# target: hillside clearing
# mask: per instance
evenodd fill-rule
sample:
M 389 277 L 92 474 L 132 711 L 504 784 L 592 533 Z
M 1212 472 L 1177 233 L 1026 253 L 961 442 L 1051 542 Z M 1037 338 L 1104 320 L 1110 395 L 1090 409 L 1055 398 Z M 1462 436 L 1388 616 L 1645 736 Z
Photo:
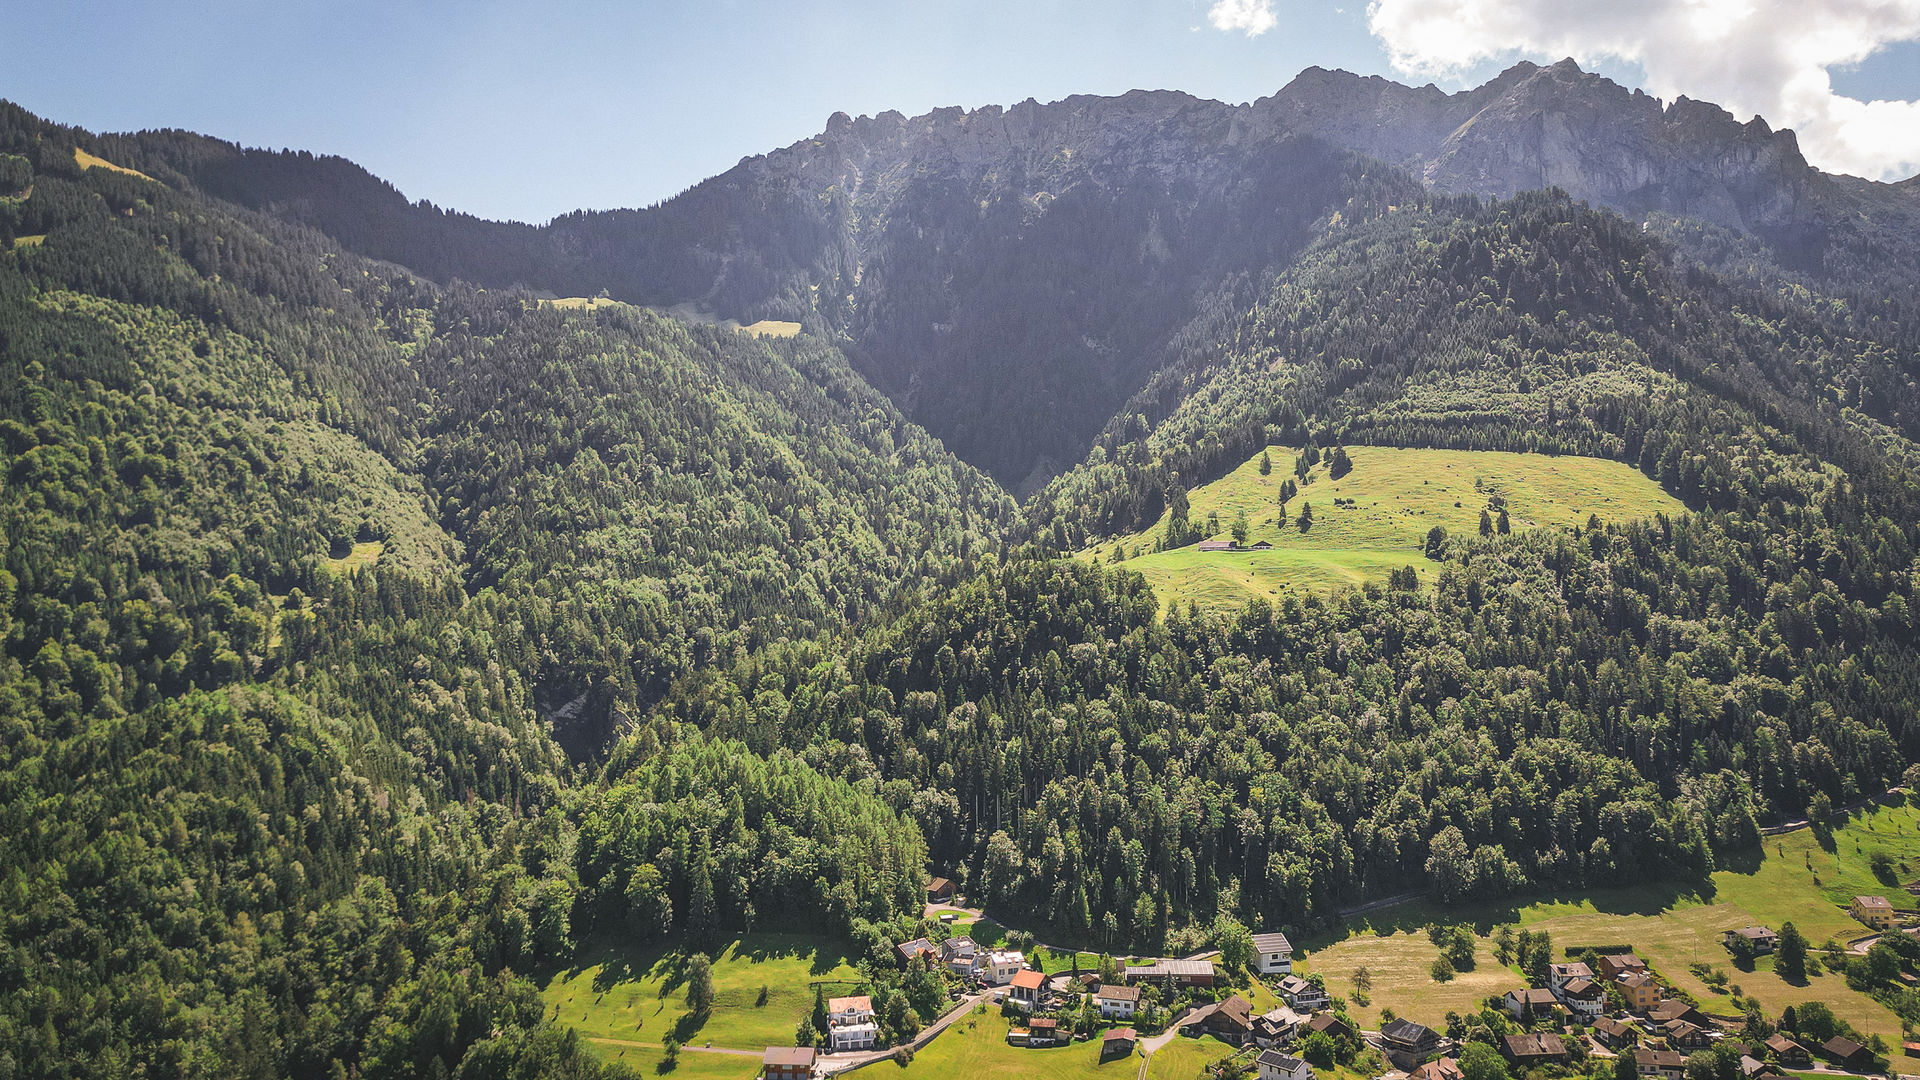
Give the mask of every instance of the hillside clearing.
M 121 166 L 76 147 L 74 153 L 76 163 L 83 169 L 99 168 L 153 182 L 153 178 L 137 170 Z
M 659 946 L 640 952 L 608 945 L 579 966 L 554 974 L 542 991 L 554 1021 L 574 1028 L 610 1058 L 616 1049 L 638 1043 L 662 1044 L 669 1035 L 688 1043 L 760 1052 L 770 1045 L 791 1045 L 799 1022 L 812 1012 L 815 981 L 825 984 L 829 995 L 848 992 L 860 976 L 846 961 L 842 947 L 805 935 L 754 933 L 726 943 L 711 954 L 716 1003 L 703 1022 L 687 1010 L 683 974 L 688 953 L 677 946 Z M 682 1054 L 683 1066 L 693 1054 Z
M 1910 895 L 1873 878 L 1868 860 L 1881 851 L 1897 862 L 1902 881 L 1920 870 L 1920 810 L 1905 803 L 1859 812 L 1833 834 L 1832 850 L 1823 847 L 1813 829 L 1765 838 L 1765 854 L 1756 865 L 1719 871 L 1697 892 L 1647 885 L 1590 891 L 1514 904 L 1445 908 L 1421 902 L 1359 915 L 1344 938 L 1309 945 L 1298 967 L 1324 975 L 1332 992 L 1352 998 L 1356 969 L 1366 967 L 1372 979 L 1371 1006 L 1351 1008 L 1362 1024 L 1376 1024 L 1382 1007 L 1427 1023 L 1439 1022 L 1448 1011 L 1467 1012 L 1488 996 L 1525 984 L 1519 971 L 1496 964 L 1490 934 L 1501 923 L 1551 933 L 1557 956 L 1570 946 L 1630 943 L 1666 981 L 1697 998 L 1707 1012 L 1732 1012 L 1728 998 L 1688 970 L 1695 962 L 1726 971 L 1732 986 L 1759 1000 L 1772 1018 L 1787 1006 L 1818 999 L 1864 1032 L 1899 1042 L 1902 1024 L 1886 1006 L 1847 986 L 1843 976 L 1826 972 L 1792 985 L 1773 973 L 1771 958 L 1763 958 L 1752 971 L 1737 970 L 1720 939 L 1725 930 L 1755 923 L 1776 929 L 1791 920 L 1813 944 L 1845 940 L 1870 932 L 1847 914 L 1845 904 L 1855 894 L 1886 895 L 1901 910 L 1914 906 Z M 1478 933 L 1476 968 L 1444 984 L 1432 981 L 1428 968 L 1439 953 L 1422 929 L 1430 922 L 1471 924 Z
M 1270 542 L 1272 551 L 1201 551 L 1195 546 L 1127 558 L 1123 565 L 1144 575 L 1164 604 L 1193 602 L 1212 609 L 1234 609 L 1255 597 L 1275 598 L 1290 588 L 1320 591 L 1384 580 L 1392 570 L 1407 565 L 1426 578 L 1434 565 L 1422 555 L 1428 531 L 1437 526 L 1456 536 L 1477 536 L 1483 508 L 1495 518 L 1504 506 L 1512 529 L 1580 527 L 1593 515 L 1614 523 L 1685 508 L 1652 480 L 1625 463 L 1598 458 L 1489 451 L 1439 450 L 1368 446 L 1347 447 L 1353 470 L 1335 481 L 1325 454 L 1282 513 L 1278 497 L 1283 482 L 1294 477 L 1295 448 L 1269 446 L 1271 473 L 1261 475 L 1259 453 L 1219 480 L 1188 493 L 1190 521 L 1204 528 L 1212 515 L 1219 525 L 1209 538 L 1227 539 L 1236 514 L 1247 515 L 1249 543 Z M 1082 556 L 1109 563 L 1117 545 L 1128 554 L 1152 547 L 1166 531 L 1169 509 L 1152 528 L 1087 549 Z M 1304 532 L 1296 524 L 1306 505 L 1312 504 L 1312 525 Z

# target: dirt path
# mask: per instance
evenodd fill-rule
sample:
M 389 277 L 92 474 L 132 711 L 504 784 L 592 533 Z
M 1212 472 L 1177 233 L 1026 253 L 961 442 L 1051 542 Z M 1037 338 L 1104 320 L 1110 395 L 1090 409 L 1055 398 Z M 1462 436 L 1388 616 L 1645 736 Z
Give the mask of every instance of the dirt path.
M 1890 799 L 1897 795 L 1905 795 L 1905 788 L 1895 786 L 1880 794 L 1857 800 L 1844 806 L 1834 808 L 1834 815 L 1843 815 Z M 1770 837 L 1801 830 L 1810 827 L 1811 822 L 1805 818 L 1777 825 L 1764 827 L 1760 830 L 1761 835 Z

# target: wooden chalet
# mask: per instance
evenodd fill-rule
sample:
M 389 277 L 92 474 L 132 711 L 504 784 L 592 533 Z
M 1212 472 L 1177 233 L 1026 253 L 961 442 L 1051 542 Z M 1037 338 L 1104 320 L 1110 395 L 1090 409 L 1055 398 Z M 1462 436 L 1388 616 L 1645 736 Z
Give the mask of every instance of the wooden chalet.
M 1780 1064 L 1788 1068 L 1805 1069 L 1811 1068 L 1813 1061 L 1812 1054 L 1803 1045 L 1782 1033 L 1777 1033 L 1767 1039 L 1764 1044 L 1766 1048 Z
M 1560 1035 L 1548 1033 L 1528 1033 L 1503 1036 L 1501 1048 L 1503 1056 L 1517 1068 L 1523 1069 L 1545 1064 L 1567 1061 L 1568 1052 Z

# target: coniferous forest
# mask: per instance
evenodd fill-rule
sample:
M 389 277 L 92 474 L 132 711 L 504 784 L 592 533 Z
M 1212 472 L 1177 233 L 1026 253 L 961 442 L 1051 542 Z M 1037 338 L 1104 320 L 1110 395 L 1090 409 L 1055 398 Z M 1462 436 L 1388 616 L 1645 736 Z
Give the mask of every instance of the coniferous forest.
M 643 940 L 787 926 L 888 946 L 919 918 L 930 873 L 955 875 L 973 898 L 1093 949 L 1154 954 L 1223 917 L 1308 934 L 1365 899 L 1423 889 L 1445 904 L 1636 880 L 1690 881 L 1757 856 L 1762 827 L 1885 792 L 1920 766 L 1920 330 L 1909 236 L 1834 231 L 1824 262 L 1673 214 L 1636 220 L 1552 190 L 1499 199 L 1431 191 L 1401 170 L 1306 137 L 1254 160 L 1251 188 L 1123 187 L 1107 197 L 995 202 L 962 185 L 916 189 L 879 225 L 896 261 L 914 228 L 955 240 L 944 264 L 882 266 L 859 294 L 835 229 L 854 214 L 779 218 L 782 253 L 728 256 L 738 315 L 798 315 L 804 334 L 767 339 L 645 308 L 700 272 L 719 196 L 699 191 L 658 218 L 574 216 L 543 232 L 416 206 L 339 160 L 257 155 L 176 131 L 97 137 L 0 104 L 0 1077 L 590 1077 L 626 1075 L 553 1020 L 533 980 L 608 934 Z M 1186 496 L 1270 448 L 1366 445 L 1588 455 L 1626 464 L 1685 506 L 1644 519 L 1430 537 L 1430 573 L 1213 609 L 1162 604 L 1138 573 L 1076 555 L 1163 521 L 1176 548 L 1202 537 Z M 927 400 L 1003 381 L 1025 346 L 1054 357 L 1007 428 L 928 412 Z M 1144 342 L 1109 383 L 1080 385 L 1101 320 Z M 1201 226 L 1145 271 L 1146 232 L 1190 209 Z M 662 263 L 609 268 L 636 244 L 657 246 Z M 552 304 L 607 287 L 610 304 Z M 955 341 L 908 342 L 923 321 Z M 1072 314 L 1044 326 L 1035 296 Z

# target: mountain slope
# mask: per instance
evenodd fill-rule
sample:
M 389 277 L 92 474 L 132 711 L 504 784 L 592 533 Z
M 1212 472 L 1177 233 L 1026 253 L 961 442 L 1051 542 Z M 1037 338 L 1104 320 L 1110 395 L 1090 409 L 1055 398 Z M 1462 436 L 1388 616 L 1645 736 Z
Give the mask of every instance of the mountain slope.
M 434 276 L 616 298 L 660 306 L 688 303 L 725 317 L 793 319 L 841 342 L 866 378 L 964 458 L 1026 492 L 1081 455 L 1089 438 L 1156 369 L 1176 357 L 1215 309 L 1250 303 L 1262 275 L 1288 265 L 1330 213 L 1358 194 L 1381 205 L 1412 202 L 1415 189 L 1383 160 L 1438 191 L 1503 196 L 1550 186 L 1640 219 L 1652 215 L 1697 258 L 1843 296 L 1855 318 L 1911 327 L 1920 268 L 1920 206 L 1901 187 L 1827 175 L 1806 165 L 1792 136 L 1701 102 L 1661 103 L 1564 62 L 1545 68 L 1523 62 L 1478 88 L 1455 94 L 1311 68 L 1271 97 L 1238 107 L 1164 91 L 858 119 L 836 114 L 818 136 L 749 160 L 649 210 L 567 214 L 541 228 L 477 221 L 416 204 L 341 160 L 244 150 L 173 132 L 108 141 L 143 171 L 188 177 L 208 190 L 322 228 L 351 248 Z

